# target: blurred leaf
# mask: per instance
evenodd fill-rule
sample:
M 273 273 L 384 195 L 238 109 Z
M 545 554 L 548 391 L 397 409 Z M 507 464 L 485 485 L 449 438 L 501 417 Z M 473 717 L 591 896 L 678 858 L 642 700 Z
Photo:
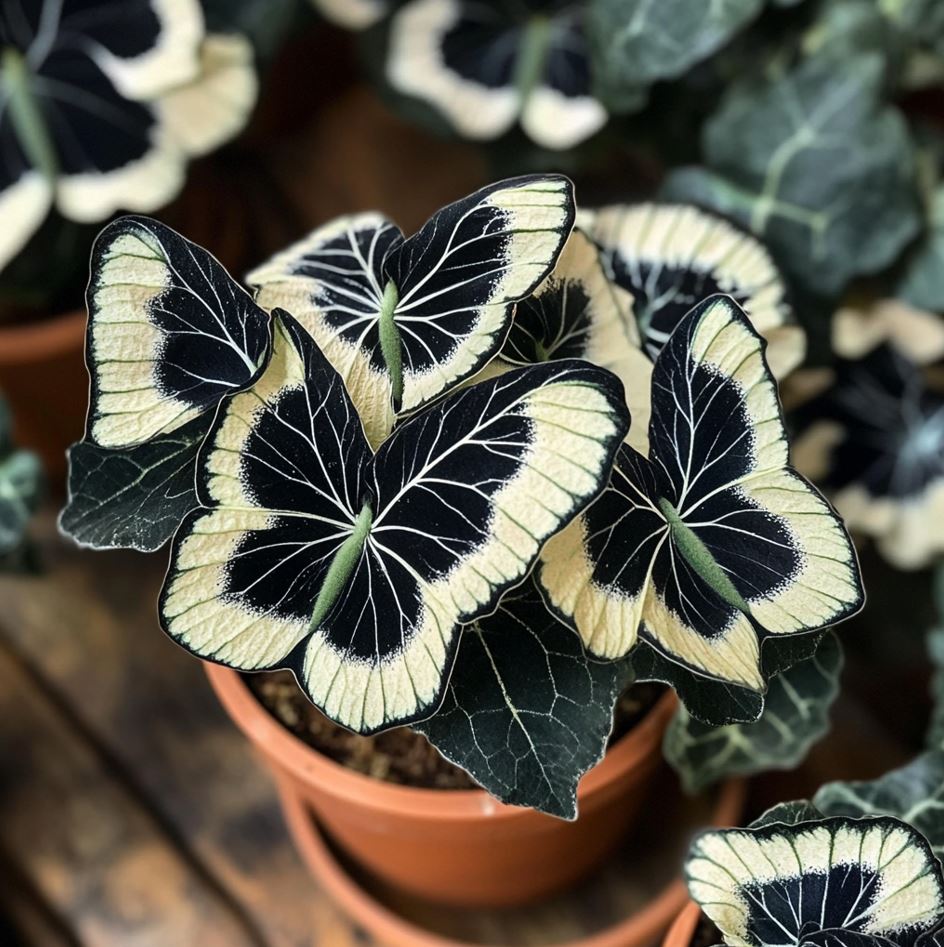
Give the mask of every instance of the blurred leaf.
M 921 227 L 912 144 L 901 114 L 880 102 L 883 67 L 881 57 L 869 55 L 847 60 L 840 71 L 829 57 L 813 57 L 782 77 L 761 82 L 742 82 L 732 88 L 719 110 L 706 124 L 703 147 L 706 168 L 682 168 L 669 176 L 662 195 L 672 200 L 689 200 L 735 218 L 765 241 L 780 264 L 804 289 L 826 295 L 838 294 L 854 275 L 876 272 L 891 263 Z
M 599 662 L 588 658 L 577 634 L 548 612 L 531 582 L 523 590 L 510 595 L 493 615 L 466 627 L 444 702 L 436 714 L 413 727 L 423 733 L 446 758 L 467 771 L 484 789 L 505 803 L 524 805 L 567 819 L 576 818 L 576 788 L 581 776 L 602 758 L 612 726 L 614 706 L 618 695 L 629 682 L 628 662 Z
M 899 36 L 873 0 L 828 0 L 804 35 L 802 43 L 804 55 L 830 57 L 838 62 L 869 52 L 878 53 L 889 58 L 902 53 Z
M 803 822 L 818 821 L 823 818 L 823 813 L 813 804 L 805 800 L 784 802 L 776 805 L 766 811 L 750 824 L 749 828 L 760 828 L 768 825 L 777 824 L 795 825 Z
M 267 59 L 274 55 L 289 32 L 301 8 L 308 9 L 310 4 L 300 4 L 299 0 L 202 0 L 208 32 L 229 33 L 241 33 L 249 39 L 260 58 Z
M 878 5 L 882 12 L 892 23 L 915 43 L 932 49 L 944 56 L 944 5 L 938 0 L 878 0 Z
M 904 270 L 895 290 L 897 296 L 918 308 L 938 312 L 944 311 L 944 185 L 935 191 L 931 201 L 929 228 L 919 243 L 908 256 Z
M 938 627 L 929 631 L 927 635 L 927 649 L 933 668 L 930 688 L 932 700 L 932 708 L 925 739 L 927 747 L 944 749 L 944 627 Z
M 16 549 L 23 541 L 29 519 L 35 511 L 41 495 L 43 480 L 42 469 L 38 457 L 29 451 L 17 450 L 0 459 L 0 555 L 5 555 Z
M 597 81 L 602 95 L 613 109 L 626 110 L 643 105 L 646 87 L 658 80 L 679 77 L 691 67 L 714 53 L 761 10 L 765 0 L 716 0 L 710 3 L 693 3 L 689 0 L 590 0 L 588 29 Z
M 944 750 L 936 749 L 922 754 L 905 766 L 890 772 L 875 780 L 858 782 L 833 782 L 821 787 L 812 801 L 827 816 L 841 815 L 855 817 L 870 815 L 892 816 L 907 822 L 925 837 L 938 858 L 944 857 Z
M 771 680 L 763 712 L 757 722 L 710 727 L 694 719 L 680 706 L 667 731 L 664 742 L 664 752 L 668 761 L 679 774 L 687 791 L 694 793 L 728 776 L 749 774 L 775 769 L 789 769 L 800 762 L 813 744 L 827 732 L 829 725 L 829 711 L 838 691 L 838 681 L 842 665 L 842 654 L 836 635 L 827 633 L 815 654 Z

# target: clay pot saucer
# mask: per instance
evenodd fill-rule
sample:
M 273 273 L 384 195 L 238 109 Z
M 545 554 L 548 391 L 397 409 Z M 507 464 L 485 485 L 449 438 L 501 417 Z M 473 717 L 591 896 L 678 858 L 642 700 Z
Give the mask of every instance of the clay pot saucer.
M 534 908 L 487 912 L 479 909 L 467 912 L 409 900 L 355 870 L 331 845 L 302 798 L 290 786 L 280 786 L 286 820 L 299 852 L 319 884 L 354 922 L 387 947 L 503 947 L 546 943 L 548 947 L 645 947 L 655 941 L 684 906 L 688 898 L 683 882 L 666 867 L 649 900 L 626 916 L 584 934 L 573 930 L 586 925 L 585 917 L 599 911 L 595 875 L 575 893 L 564 894 Z M 739 818 L 746 790 L 742 781 L 730 781 L 716 794 L 707 821 L 714 825 L 729 825 Z M 687 947 L 701 912 L 691 904 L 673 928 L 676 938 L 666 941 L 666 947 Z M 674 813 L 662 810 L 655 829 L 670 827 Z M 684 846 L 686 831 L 676 828 L 674 841 Z M 463 927 L 463 919 L 471 929 L 468 934 L 457 934 L 454 929 Z M 613 877 L 621 868 L 605 867 L 603 874 Z M 690 804 L 677 798 L 676 808 Z M 542 930 L 548 930 L 548 940 L 540 939 Z M 649 865 L 642 865 L 639 874 L 645 875 Z

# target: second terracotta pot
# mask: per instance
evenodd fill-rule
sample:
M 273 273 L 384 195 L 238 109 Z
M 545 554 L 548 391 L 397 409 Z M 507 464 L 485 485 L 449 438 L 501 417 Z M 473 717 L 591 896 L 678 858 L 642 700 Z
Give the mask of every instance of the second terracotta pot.
M 289 785 L 314 812 L 330 837 L 360 864 L 391 885 L 426 898 L 465 906 L 521 904 L 566 888 L 618 847 L 643 803 L 654 772 L 661 762 L 661 740 L 676 705 L 675 696 L 669 691 L 630 732 L 610 749 L 602 762 L 585 775 L 578 788 L 579 819 L 571 823 L 524 808 L 502 805 L 482 790 L 425 790 L 385 783 L 346 768 L 318 753 L 281 726 L 257 700 L 238 673 L 220 666 L 206 664 L 208 676 L 224 707 L 261 753 L 281 784 Z
M 84 309 L 70 312 L 33 323 L 0 326 L 0 392 L 7 398 L 13 416 L 14 436 L 18 445 L 37 451 L 42 458 L 53 492 L 57 494 L 64 491 L 67 446 L 83 436 L 89 383 L 84 358 L 86 315 Z
M 696 904 L 690 901 L 676 919 L 668 931 L 663 942 L 663 947 L 689 947 L 702 917 L 701 908 Z

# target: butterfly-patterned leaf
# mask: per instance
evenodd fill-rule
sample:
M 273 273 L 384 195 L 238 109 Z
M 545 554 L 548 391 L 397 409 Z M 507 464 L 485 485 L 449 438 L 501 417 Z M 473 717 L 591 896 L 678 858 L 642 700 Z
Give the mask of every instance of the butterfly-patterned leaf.
M 763 341 L 731 298 L 717 295 L 694 309 L 679 325 L 657 359 L 653 371 L 649 458 L 624 445 L 619 451 L 610 484 L 599 500 L 545 546 L 539 577 L 550 605 L 577 629 L 590 651 L 611 659 L 628 653 L 640 639 L 663 658 L 663 678 L 675 684 L 672 667 L 680 668 L 679 682 L 694 677 L 718 681 L 761 695 L 767 689 L 760 641 L 811 632 L 843 619 L 861 608 L 863 595 L 854 548 L 837 515 L 813 488 L 788 466 L 787 441 L 774 382 L 763 356 Z M 713 726 L 752 718 L 721 700 L 715 708 L 686 702 L 689 712 Z
M 754 947 L 776 944 L 799 944 L 812 937 L 814 943 L 825 944 L 815 932 L 841 930 L 890 939 L 900 947 L 912 947 L 919 936 L 936 927 L 944 917 L 944 884 L 939 863 L 920 834 L 900 820 L 885 817 L 856 819 L 837 817 L 794 825 L 772 824 L 760 828 L 711 831 L 699 835 L 692 847 L 684 869 L 690 894 L 721 931 L 727 944 Z
M 461 625 L 493 610 L 503 592 L 523 580 L 545 540 L 600 491 L 629 422 L 618 380 L 606 371 L 574 360 L 521 369 L 454 393 L 403 425 L 373 454 L 344 383 L 303 327 L 281 311 L 268 369 L 250 390 L 227 399 L 207 437 L 198 471 L 197 494 L 204 507 L 188 516 L 174 540 L 171 566 L 160 601 L 163 626 L 178 642 L 200 656 L 241 669 L 292 668 L 310 698 L 339 724 L 366 733 L 429 716 L 438 706 L 451 669 Z
M 771 679 L 762 715 L 755 722 L 730 724 L 712 728 L 693 718 L 683 707 L 679 708 L 666 733 L 663 746 L 666 759 L 679 774 L 686 790 L 695 793 L 728 776 L 745 775 L 777 769 L 791 769 L 805 757 L 811 746 L 826 733 L 829 727 L 829 713 L 838 691 L 838 682 L 842 664 L 842 653 L 836 636 L 830 632 L 823 638 L 815 655 Z
M 514 365 L 524 365 L 562 358 L 581 358 L 613 371 L 623 383 L 633 422 L 628 437 L 629 443 L 642 452 L 647 451 L 652 363 L 642 350 L 635 322 L 629 317 L 630 307 L 624 293 L 610 282 L 604 270 L 597 246 L 578 228 L 572 233 L 553 271 L 530 297 L 518 304 L 513 324 L 500 354 L 501 361 Z
M 603 757 L 613 721 L 613 709 L 619 693 L 630 683 L 631 674 L 627 662 L 600 662 L 589 659 L 575 633 L 548 612 L 532 582 L 507 594 L 495 613 L 464 628 L 454 670 L 442 705 L 436 714 L 416 726 L 444 756 L 470 773 L 482 787 L 506 804 L 523 805 L 569 820 L 577 817 L 576 791 L 580 777 Z
M 258 373 L 269 343 L 269 318 L 209 253 L 158 222 L 141 217 L 124 217 L 104 228 L 93 249 L 91 277 L 87 297 L 89 320 L 86 354 L 92 382 L 86 438 L 105 448 L 134 446 L 178 429 L 216 406 L 225 394 L 248 386 Z
M 405 239 L 396 227 L 379 214 L 359 214 L 329 223 L 250 274 L 248 281 L 257 288 L 257 302 L 266 309 L 282 308 L 295 315 L 341 374 L 374 446 L 390 433 L 398 413 L 411 413 L 476 373 L 498 352 L 508 331 L 516 301 L 530 294 L 552 269 L 572 227 L 575 214 L 572 183 L 560 176 L 527 176 L 493 184 L 438 211 L 415 236 Z
M 592 80 L 581 6 L 559 0 L 542 4 L 539 17 L 526 4 L 473 2 L 469 0 L 409 0 L 392 16 L 386 75 L 395 90 L 431 104 L 461 135 L 474 139 L 493 139 L 507 132 L 518 121 L 534 143 L 549 149 L 570 149 L 599 130 L 607 120 L 606 110 L 592 94 Z
M 746 312 L 756 330 L 768 340 L 767 359 L 776 377 L 783 377 L 803 360 L 805 353 L 805 334 L 795 320 L 787 300 L 784 282 L 772 258 L 759 240 L 716 215 L 685 204 L 642 203 L 629 205 L 613 205 L 590 211 L 581 211 L 579 223 L 600 246 L 612 280 L 631 294 L 645 352 L 654 360 L 677 325 L 692 307 L 715 293 L 730 295 Z
M 801 434 L 797 441 L 798 455 L 829 494 L 851 529 L 874 538 L 881 554 L 900 570 L 924 567 L 936 559 L 944 548 L 944 537 L 938 525 L 944 512 L 944 394 L 927 383 L 923 369 L 900 350 L 900 345 L 884 342 L 858 358 L 836 360 L 834 381 L 824 393 L 807 404 L 797 413 Z M 914 333 L 926 352 L 933 351 L 931 333 Z
M 826 815 L 857 817 L 865 815 L 883 815 L 895 817 L 907 822 L 923 836 L 939 859 L 944 859 L 944 749 L 936 748 L 920 755 L 904 766 L 889 772 L 874 780 L 866 781 L 834 782 L 821 786 L 812 802 Z
M 99 549 L 124 548 L 152 551 L 161 547 L 173 534 L 187 513 L 198 505 L 195 490 L 195 468 L 198 451 L 212 420 L 212 414 L 208 413 L 197 417 L 182 427 L 130 448 L 106 449 L 88 441 L 77 443 L 69 451 L 69 498 L 59 520 L 60 529 L 80 544 Z
M 4 0 L 0 5 L 0 42 L 5 50 L 0 70 L 5 106 L 0 113 L 0 204 L 8 223 L 0 237 L 0 267 L 8 262 L 39 227 L 54 204 L 63 216 L 81 222 L 101 222 L 119 210 L 150 211 L 168 202 L 183 186 L 185 161 L 232 136 L 244 123 L 257 93 L 247 43 L 238 37 L 207 37 L 199 0 L 103 0 L 91 6 L 87 0 Z M 226 62 L 224 96 L 219 94 L 221 56 Z

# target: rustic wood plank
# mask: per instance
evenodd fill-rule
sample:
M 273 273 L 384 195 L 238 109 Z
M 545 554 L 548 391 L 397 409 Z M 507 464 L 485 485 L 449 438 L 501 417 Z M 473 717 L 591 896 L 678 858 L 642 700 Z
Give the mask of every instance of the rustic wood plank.
M 255 942 L 228 904 L 171 842 L 120 779 L 103 769 L 99 756 L 60 708 L 41 691 L 34 677 L 5 649 L 0 652 L 0 757 L 6 764 L 0 773 L 0 844 L 17 857 L 20 868 L 61 917 L 68 918 L 80 943 L 94 947 L 120 944 L 163 947 L 169 944 L 200 944 L 204 947 L 254 947 Z
M 287 840 L 274 789 L 243 738 L 226 717 L 209 688 L 199 662 L 175 646 L 158 628 L 154 604 L 164 568 L 163 556 L 80 551 L 56 536 L 50 515 L 39 522 L 35 531 L 47 571 L 43 577 L 0 577 L 0 598 L 4 603 L 0 634 L 49 684 L 152 808 L 165 833 L 192 851 L 193 857 L 243 911 L 257 943 L 278 947 L 329 943 L 341 947 L 361 942 L 314 885 Z

